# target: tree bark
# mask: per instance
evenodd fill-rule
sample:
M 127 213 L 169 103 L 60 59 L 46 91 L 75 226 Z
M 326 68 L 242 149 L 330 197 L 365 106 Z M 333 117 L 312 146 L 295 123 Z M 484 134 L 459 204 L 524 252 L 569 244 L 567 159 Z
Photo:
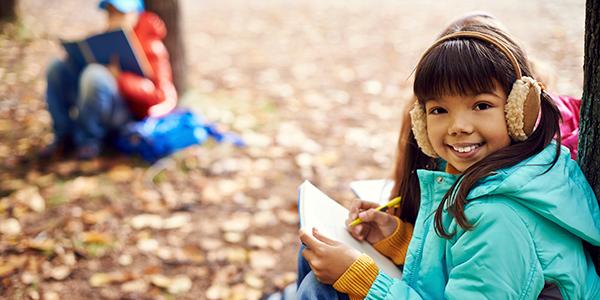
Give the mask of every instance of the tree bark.
M 187 87 L 186 65 L 185 52 L 182 36 L 182 27 L 180 19 L 180 6 L 178 0 L 144 0 L 146 10 L 156 13 L 165 23 L 167 28 L 167 35 L 165 41 L 166 47 L 169 53 L 173 74 L 173 80 L 176 88 L 179 94 L 183 93 Z
M 16 9 L 17 5 L 17 0 L 0 0 L 0 23 L 14 21 L 17 17 L 17 13 Z
M 587 178 L 595 193 L 597 198 L 600 199 L 600 98 L 600 0 L 586 0 L 586 8 L 584 56 L 584 83 L 580 121 L 579 147 L 578 158 L 579 164 Z M 595 263 L 597 273 L 600 273 L 600 247 L 591 247 L 588 243 L 587 247 L 590 251 Z
M 584 83 L 580 122 L 580 134 L 578 159 L 582 169 L 593 188 L 597 196 L 600 196 L 600 157 L 599 153 L 600 149 L 600 78 L 600 38 L 600 0 L 588 0 L 586 4 L 584 70 Z

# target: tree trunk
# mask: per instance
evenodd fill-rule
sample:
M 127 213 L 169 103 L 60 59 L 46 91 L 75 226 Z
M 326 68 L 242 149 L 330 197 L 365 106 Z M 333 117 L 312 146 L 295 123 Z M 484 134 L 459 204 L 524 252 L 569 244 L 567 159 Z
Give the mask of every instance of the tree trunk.
M 17 0 L 0 0 L 0 23 L 14 21 L 17 17 L 16 6 L 17 8 Z
M 600 0 L 586 0 L 586 7 L 584 56 L 584 84 L 580 121 L 579 147 L 578 160 L 581 167 L 596 195 L 600 200 L 600 154 L 600 113 L 600 7 Z M 587 245 L 594 260 L 596 266 L 596 270 L 600 275 L 600 248 Z
M 184 92 L 187 86 L 186 67 L 184 45 L 182 37 L 182 28 L 180 20 L 180 6 L 178 0 L 144 0 L 145 4 L 146 10 L 156 13 L 165 23 L 167 28 L 167 35 L 165 40 L 165 44 L 169 53 L 173 74 L 173 80 L 177 90 L 180 95 Z

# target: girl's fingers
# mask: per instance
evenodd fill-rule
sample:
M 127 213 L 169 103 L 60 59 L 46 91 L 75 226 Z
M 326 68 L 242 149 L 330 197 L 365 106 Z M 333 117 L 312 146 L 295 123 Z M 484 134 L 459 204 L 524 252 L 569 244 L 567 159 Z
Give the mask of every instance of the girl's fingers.
M 353 221 L 358 217 L 361 212 L 369 209 L 378 207 L 377 203 L 361 200 L 354 200 L 349 211 L 349 213 L 348 217 L 346 221 L 346 225 L 350 224 Z
M 356 235 L 361 236 L 362 236 L 363 231 L 364 229 L 364 225 L 360 224 L 357 225 L 353 227 L 351 227 L 351 229 Z
M 368 235 L 370 230 L 369 226 L 365 226 L 364 224 L 360 224 L 355 226 L 356 231 L 358 236 L 359 236 L 359 240 L 364 240 Z
M 359 213 L 359 217 L 365 222 L 375 222 L 378 226 L 386 225 L 390 222 L 391 216 L 384 212 L 377 211 L 373 209 L 369 209 L 369 210 Z
M 346 228 L 348 231 L 355 239 L 362 240 L 362 237 L 360 233 L 360 232 L 362 232 L 355 227 L 359 226 L 359 225 L 351 227 L 349 226 L 350 222 L 346 222 Z
M 358 211 L 360 209 L 362 200 L 358 199 L 354 199 L 351 204 L 350 209 L 351 213 L 353 211 Z
M 376 208 L 380 205 L 378 203 L 362 200 L 360 202 L 360 209 L 363 210 L 367 210 L 372 208 Z
M 311 266 L 312 264 L 312 262 L 316 255 L 311 249 L 307 248 L 305 248 L 302 252 L 302 256 L 308 261 Z
M 348 224 L 357 218 L 358 214 L 361 210 L 360 211 L 361 204 L 361 200 L 355 199 L 352 203 L 349 210 L 348 219 L 346 220 L 346 224 Z
M 323 235 L 315 228 L 313 228 L 313 236 L 320 241 L 326 244 L 330 245 L 334 245 L 338 242 L 335 240 L 331 239 L 328 237 Z
M 358 215 L 359 211 L 350 211 L 348 217 L 345 222 L 347 226 L 358 217 Z
M 307 232 L 303 229 L 300 229 L 299 235 L 302 242 L 306 247 L 314 250 L 323 245 L 323 243 L 317 239 L 311 234 Z

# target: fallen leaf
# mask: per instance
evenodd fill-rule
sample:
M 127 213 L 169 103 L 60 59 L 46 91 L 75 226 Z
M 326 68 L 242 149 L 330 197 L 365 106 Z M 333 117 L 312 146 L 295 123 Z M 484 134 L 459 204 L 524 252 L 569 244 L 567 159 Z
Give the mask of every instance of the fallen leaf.
M 262 289 L 264 286 L 264 280 L 262 279 L 258 276 L 254 274 L 248 273 L 244 276 L 244 282 L 249 286 L 258 289 Z
M 244 213 L 238 213 L 233 215 L 230 219 L 224 221 L 221 225 L 222 230 L 226 232 L 243 232 L 247 230 L 250 226 L 251 218 L 250 214 Z
M 119 272 L 114 272 L 110 273 L 99 273 L 93 274 L 89 280 L 90 285 L 93 287 L 100 287 L 108 285 L 114 283 L 121 283 L 133 279 L 133 276 L 131 274 Z
M 223 247 L 223 243 L 221 240 L 212 238 L 205 238 L 200 241 L 200 245 L 202 248 L 203 249 L 207 251 L 211 251 L 219 249 Z
M 87 225 L 93 225 L 97 224 L 102 223 L 112 216 L 110 212 L 107 210 L 99 210 L 101 211 L 91 212 L 84 212 L 81 217 L 83 222 Z
M 275 267 L 277 263 L 276 257 L 273 252 L 265 251 L 250 251 L 249 256 L 250 264 L 252 268 L 262 270 L 271 269 Z
M 268 247 L 269 243 L 268 238 L 263 236 L 253 235 L 251 235 L 248 239 L 248 245 L 251 247 L 260 248 L 264 248 Z
M 196 246 L 188 245 L 183 248 L 183 252 L 184 252 L 188 259 L 194 263 L 202 263 L 205 261 L 205 257 L 201 250 L 197 247 Z
M 26 285 L 29 285 L 40 282 L 39 281 L 39 279 L 37 275 L 28 271 L 24 271 L 21 275 L 21 282 Z
M 100 187 L 97 178 L 93 177 L 87 177 L 81 176 L 83 177 L 78 177 L 73 180 L 66 183 L 64 189 L 66 192 L 68 199 L 77 199 L 86 198 L 97 193 L 98 193 Z
M 272 210 L 273 209 L 266 209 L 258 212 L 254 214 L 252 221 L 252 225 L 256 227 L 263 227 L 274 226 L 278 224 L 278 219 L 277 217 Z
M 45 252 L 53 252 L 56 244 L 54 240 L 50 239 L 35 239 L 26 242 L 26 247 L 31 249 L 40 251 Z
M 5 277 L 24 266 L 27 260 L 27 256 L 19 256 L 11 255 L 1 261 L 0 262 L 0 277 Z
M 296 272 L 285 272 L 284 274 L 278 275 L 274 278 L 272 283 L 278 288 L 282 289 L 291 284 L 295 283 L 296 281 L 297 276 Z
M 151 283 L 156 286 L 162 288 L 168 288 L 168 287 L 171 283 L 171 279 L 164 275 L 160 274 L 156 274 L 151 276 Z
M 40 195 L 39 190 L 36 186 L 31 186 L 24 189 L 17 191 L 14 196 L 15 200 L 24 205 L 25 205 L 35 212 L 40 213 L 44 211 L 46 207 L 45 203 L 45 199 Z
M 152 252 L 156 251 L 159 247 L 159 243 L 157 240 L 153 239 L 139 239 L 137 243 L 137 248 L 143 252 Z
M 135 280 L 127 282 L 121 285 L 121 291 L 125 292 L 126 293 L 138 293 L 143 294 L 141 293 L 146 293 L 149 287 L 149 283 L 144 280 L 140 279 L 136 280 Z
M 36 290 L 28 290 L 27 292 L 28 298 L 34 300 L 38 300 L 40 299 L 40 295 L 38 291 Z
M 10 236 L 15 236 L 20 234 L 22 229 L 20 224 L 18 220 L 14 218 L 7 218 L 9 219 L 0 220 L 0 233 Z
M 162 225 L 162 229 L 174 229 L 179 228 L 189 223 L 191 219 L 191 218 L 190 214 L 186 213 L 178 213 L 173 215 L 173 216 L 163 220 Z
M 262 293 L 261 291 L 254 288 L 249 287 L 244 284 L 236 284 L 231 288 L 231 292 L 229 297 L 226 299 L 231 300 L 257 300 L 261 299 Z
M 43 293 L 43 299 L 48 300 L 59 300 L 60 298 L 59 294 L 57 292 L 53 291 L 48 291 Z
M 73 267 L 77 262 L 75 255 L 73 252 L 69 251 L 69 252 L 63 254 L 61 257 L 64 263 L 68 266 Z
M 192 288 L 192 282 L 190 278 L 184 275 L 178 275 L 172 279 L 168 287 L 167 286 L 167 291 L 172 294 L 179 294 L 187 292 Z
M 127 254 L 123 254 L 119 256 L 118 261 L 119 265 L 124 266 L 130 266 L 133 261 L 133 259 L 131 255 Z
M 248 255 L 246 249 L 237 247 L 238 248 L 228 248 L 224 249 L 224 250 L 226 254 L 226 258 L 229 262 L 234 264 L 237 263 L 243 264 L 247 261 Z
M 135 229 L 140 229 L 147 228 L 158 229 L 162 228 L 162 219 L 159 215 L 149 214 L 142 214 L 136 216 L 132 218 L 130 222 L 131 226 Z
M 68 266 L 64 265 L 60 265 L 62 266 L 55 266 L 51 269 L 50 273 L 50 277 L 56 280 L 61 281 L 65 279 L 71 274 L 71 270 Z
M 83 242 L 89 244 L 101 244 L 105 245 L 110 244 L 113 242 L 113 238 L 110 234 L 92 231 L 93 232 L 84 232 L 83 235 Z
M 293 211 L 285 210 L 281 209 L 277 211 L 277 215 L 279 219 L 283 222 L 287 224 L 293 225 L 297 225 L 299 222 L 299 218 L 297 212 Z
M 207 203 L 219 203 L 222 199 L 222 197 L 219 192 L 216 186 L 208 185 L 202 190 L 202 194 L 201 201 Z
M 205 296 L 206 294 L 207 299 L 211 300 L 215 300 L 228 298 L 231 292 L 229 288 L 226 286 L 221 284 L 217 284 L 212 286 L 207 289 Z
M 238 232 L 226 232 L 223 236 L 225 241 L 226 241 L 230 243 L 238 243 L 243 240 L 244 235 Z
M 121 164 L 112 168 L 108 173 L 107 175 L 109 179 L 113 180 L 114 182 L 121 183 L 130 182 L 133 178 L 134 173 L 132 168 L 128 165 Z

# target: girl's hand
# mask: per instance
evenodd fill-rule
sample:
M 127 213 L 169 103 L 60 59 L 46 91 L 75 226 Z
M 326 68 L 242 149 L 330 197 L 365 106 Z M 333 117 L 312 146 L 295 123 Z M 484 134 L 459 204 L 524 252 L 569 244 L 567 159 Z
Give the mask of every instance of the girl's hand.
M 338 279 L 352 264 L 362 253 L 338 241 L 333 240 L 320 234 L 314 227 L 311 234 L 303 230 L 300 230 L 300 240 L 306 245 L 306 249 L 302 251 L 302 256 L 307 260 L 313 272 L 318 280 L 325 284 L 334 284 Z
M 377 211 L 375 210 L 379 205 L 375 203 L 361 200 L 356 200 L 353 204 L 350 211 L 348 219 L 346 221 L 346 225 L 350 234 L 358 240 L 365 240 L 371 244 L 374 244 L 390 236 L 396 229 L 398 225 L 395 217 L 385 212 Z M 348 225 L 358 217 L 362 218 L 362 223 L 352 227 Z

